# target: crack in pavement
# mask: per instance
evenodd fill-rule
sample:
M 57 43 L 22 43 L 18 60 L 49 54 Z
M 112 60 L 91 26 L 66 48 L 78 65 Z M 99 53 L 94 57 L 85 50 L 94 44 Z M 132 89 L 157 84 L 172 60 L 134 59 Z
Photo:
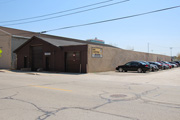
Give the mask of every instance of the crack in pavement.
M 157 87 L 156 88 L 148 91 L 146 91 L 136 96 L 140 96 L 138 97 L 145 103 L 151 104 L 155 104 L 161 106 L 170 108 L 174 108 L 179 109 L 180 108 L 180 104 L 176 104 L 164 102 L 149 100 L 142 98 L 142 96 L 144 96 L 150 93 L 151 92 L 155 91 L 161 88 Z M 156 97 L 162 95 L 163 92 L 161 92 L 161 93 L 153 97 Z
M 144 96 L 150 93 L 158 90 L 160 88 L 158 87 L 148 90 L 145 91 L 139 94 L 133 94 L 136 96 L 127 99 L 115 100 L 114 100 L 107 98 L 103 97 L 103 95 L 108 94 L 110 93 L 103 91 L 103 93 L 99 94 L 99 98 L 102 98 L 100 99 L 107 101 L 102 104 L 89 108 L 77 107 L 69 107 L 53 108 L 56 110 L 51 111 L 47 111 L 42 109 L 42 108 L 39 107 L 35 104 L 31 102 L 19 99 L 13 98 L 19 94 L 17 91 L 17 93 L 10 96 L 8 96 L 0 99 L 10 100 L 13 100 L 21 102 L 32 105 L 34 107 L 39 111 L 43 113 L 44 114 L 42 114 L 35 119 L 38 120 L 45 120 L 53 115 L 55 115 L 59 112 L 66 110 L 75 109 L 84 110 L 88 111 L 95 112 L 108 115 L 124 118 L 132 120 L 140 120 L 137 118 L 121 115 L 110 113 L 99 111 L 97 109 L 104 106 L 112 103 L 126 101 L 130 101 L 139 99 L 143 100 L 142 97 L 143 96 Z M 153 101 L 145 101 L 144 99 L 144 101 L 149 103 Z M 159 103 L 161 102 L 157 102 L 155 103 Z
M 39 111 L 45 114 L 46 115 L 45 118 L 48 118 L 51 114 L 52 116 L 53 112 L 44 110 L 39 107 L 35 104 L 31 102 L 26 101 L 24 100 L 12 98 L 18 95 L 18 93 L 16 93 L 16 94 L 2 98 L 0 99 L 8 100 L 12 100 L 21 102 L 29 104 L 33 106 Z M 44 119 L 36 119 L 39 120 L 46 120 Z
M 139 120 L 139 119 L 126 116 L 120 115 L 109 113 L 99 111 L 95 110 L 91 109 L 93 108 L 89 109 L 88 109 L 80 107 L 65 107 L 58 109 L 52 113 L 54 113 L 54 115 L 58 112 L 65 110 L 75 109 L 82 110 L 91 111 L 92 112 L 104 114 L 114 116 L 124 118 L 132 120 Z M 44 120 L 49 117 L 51 117 L 44 114 L 40 116 L 36 119 L 39 120 Z M 42 118 L 40 117 L 45 116 L 47 117 Z
M 180 109 L 180 104 L 176 104 L 163 102 L 155 101 L 151 100 L 147 100 L 142 98 L 140 99 L 145 103 L 156 105 L 157 105 L 170 108 Z
M 19 93 L 20 92 L 16 92 L 15 94 L 5 97 L 1 98 L 0 99 L 6 99 L 11 98 L 18 95 Z
M 43 112 L 47 112 L 43 110 L 39 107 L 33 103 L 23 100 L 12 98 L 18 95 L 20 93 L 16 93 L 16 94 L 6 97 L 0 99 L 8 100 L 12 100 L 21 102 L 25 103 L 30 104 L 40 111 Z
M 89 109 L 81 107 L 69 107 L 55 108 L 53 109 L 57 109 L 53 111 L 49 111 L 43 110 L 43 109 L 39 107 L 35 104 L 31 102 L 19 99 L 13 98 L 14 97 L 18 95 L 18 93 L 14 94 L 13 95 L 2 98 L 0 99 L 8 100 L 12 100 L 21 102 L 32 105 L 33 106 L 39 111 L 43 113 L 43 114 L 37 117 L 36 120 L 45 120 L 53 115 L 54 115 L 59 112 L 61 111 L 73 109 L 77 109 L 89 111 L 94 112 L 105 114 L 114 116 L 118 117 L 125 118 L 132 120 L 139 120 L 139 119 L 126 116 L 120 115 L 109 113 L 98 111 L 94 109 L 96 109 L 100 107 L 106 105 L 104 104 L 108 104 L 112 102 L 111 101 L 107 99 L 102 97 L 102 99 L 108 100 L 110 102 L 103 104 L 105 105 L 96 106 Z M 104 92 L 103 94 L 105 94 Z

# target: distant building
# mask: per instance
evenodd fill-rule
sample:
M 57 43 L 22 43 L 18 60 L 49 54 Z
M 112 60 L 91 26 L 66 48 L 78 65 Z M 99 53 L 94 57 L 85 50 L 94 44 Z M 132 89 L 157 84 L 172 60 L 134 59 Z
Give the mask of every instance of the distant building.
M 97 43 L 104 44 L 106 43 L 102 40 L 100 40 L 96 38 L 94 39 L 89 39 L 86 41 Z

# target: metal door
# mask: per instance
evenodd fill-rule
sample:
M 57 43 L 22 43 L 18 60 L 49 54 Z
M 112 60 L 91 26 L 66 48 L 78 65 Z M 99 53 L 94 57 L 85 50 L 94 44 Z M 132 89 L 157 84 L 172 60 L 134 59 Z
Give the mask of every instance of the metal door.
M 32 70 L 35 71 L 39 68 L 43 68 L 43 51 L 42 46 L 33 46 L 32 49 Z
M 66 58 L 65 61 L 65 68 L 66 72 L 67 72 L 81 73 L 81 65 L 80 52 L 66 52 L 65 57 Z
M 27 56 L 24 56 L 24 68 L 27 68 L 28 63 L 27 58 Z

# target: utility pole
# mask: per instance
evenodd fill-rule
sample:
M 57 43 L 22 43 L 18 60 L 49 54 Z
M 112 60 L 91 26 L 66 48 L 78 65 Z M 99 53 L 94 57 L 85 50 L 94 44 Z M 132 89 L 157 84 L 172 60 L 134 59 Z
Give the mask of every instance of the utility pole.
M 147 48 L 148 46 L 148 50 L 147 59 L 148 62 L 149 60 L 149 42 Z
M 172 48 L 174 47 L 170 47 L 170 54 L 172 58 Z
M 171 60 L 172 62 L 172 51 L 173 47 L 170 47 L 170 50 Z

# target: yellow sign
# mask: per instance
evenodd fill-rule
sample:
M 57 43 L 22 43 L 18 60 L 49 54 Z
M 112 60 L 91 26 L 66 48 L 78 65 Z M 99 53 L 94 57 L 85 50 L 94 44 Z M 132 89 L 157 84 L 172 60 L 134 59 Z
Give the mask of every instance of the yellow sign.
M 0 48 L 0 56 L 1 58 L 2 51 Z
M 94 57 L 98 58 L 102 57 L 103 54 L 102 49 L 103 48 L 92 48 L 92 57 Z

